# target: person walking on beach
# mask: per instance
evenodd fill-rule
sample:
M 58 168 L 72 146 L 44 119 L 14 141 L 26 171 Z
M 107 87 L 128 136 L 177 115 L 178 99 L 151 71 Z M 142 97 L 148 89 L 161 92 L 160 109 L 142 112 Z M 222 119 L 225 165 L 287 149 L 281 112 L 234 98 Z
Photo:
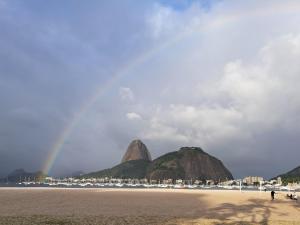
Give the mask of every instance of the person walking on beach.
M 271 196 L 272 202 L 274 200 L 275 192 L 273 189 L 271 192 Z

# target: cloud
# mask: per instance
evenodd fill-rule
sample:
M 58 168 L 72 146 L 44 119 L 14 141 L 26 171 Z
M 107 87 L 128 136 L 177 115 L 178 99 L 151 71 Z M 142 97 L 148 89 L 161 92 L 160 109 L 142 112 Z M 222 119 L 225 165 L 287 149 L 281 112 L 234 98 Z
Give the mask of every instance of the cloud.
M 45 5 L 34 1 L 29 1 L 24 4 L 14 1 L 1 1 L 1 5 L 0 26 L 2 33 L 0 44 L 0 82 L 1 88 L 0 102 L 1 106 L 0 119 L 1 124 L 0 133 L 0 177 L 19 167 L 29 170 L 40 170 L 47 156 L 66 128 L 86 104 L 103 85 L 110 82 L 117 69 L 149 45 L 142 44 L 146 38 L 137 38 L 137 34 L 143 36 L 144 29 L 143 22 L 139 23 L 144 16 L 141 9 L 148 6 L 136 4 L 134 9 L 130 4 L 117 3 L 118 7 L 113 3 L 102 3 L 92 2 L 84 7 L 80 4 L 58 3 L 52 2 Z M 93 156 L 88 158 L 89 165 L 83 163 L 80 159 L 83 151 L 92 152 L 97 155 L 106 153 L 99 151 L 94 151 L 99 143 L 90 141 L 91 133 L 85 135 L 81 134 L 79 140 L 80 144 L 74 140 L 77 132 L 85 129 L 94 132 L 94 126 L 102 128 L 97 131 L 97 139 L 105 141 L 108 148 L 114 146 L 117 141 L 109 141 L 105 132 L 100 132 L 111 112 L 107 114 L 108 104 L 100 103 L 99 113 L 87 112 L 80 121 L 76 122 L 76 127 L 62 148 L 60 158 L 55 162 L 54 175 L 67 170 L 79 169 L 88 170 L 99 164 L 99 162 L 93 162 Z M 127 92 L 127 98 L 133 99 L 133 95 Z M 122 24 L 126 17 L 126 29 Z M 86 119 L 87 115 L 92 115 L 95 117 Z M 105 168 L 105 161 L 100 163 Z M 125 37 L 122 42 L 119 37 Z M 57 16 L 52 16 L 55 11 Z M 72 149 L 71 153 L 66 149 Z M 91 118 L 93 123 L 88 122 Z M 110 95 L 108 101 L 112 100 Z M 65 11 L 60 9 L 70 9 Z M 114 16 L 112 12 L 119 16 Z
M 195 2 L 188 5 L 190 6 L 185 8 L 185 10 L 179 10 L 175 8 L 172 5 L 157 3 L 156 2 L 146 16 L 146 24 L 148 28 L 148 32 L 151 38 L 155 39 L 157 41 L 166 40 L 171 37 L 180 34 L 188 33 L 189 32 L 196 27 L 199 27 L 203 19 L 205 9 L 197 2 Z
M 296 62 L 300 56 L 300 37 L 298 33 L 275 37 L 260 48 L 249 62 L 239 59 L 225 63 L 222 74 L 215 79 L 204 82 L 197 86 L 199 96 L 197 104 L 173 104 L 163 107 L 159 107 L 159 110 L 153 111 L 154 116 L 148 119 L 148 124 L 141 133 L 144 138 L 154 141 L 159 141 L 195 144 L 214 151 L 226 159 L 226 151 L 235 153 L 244 157 L 249 157 L 254 154 L 259 155 L 258 161 L 273 153 L 272 160 L 280 160 L 280 156 L 273 152 L 282 151 L 276 147 L 278 136 L 293 155 L 298 155 L 297 150 L 289 144 L 287 136 L 294 132 L 299 132 L 300 90 L 297 84 L 300 82 L 300 64 Z M 269 136 L 265 140 L 261 137 Z M 176 94 L 173 90 L 173 98 Z
M 134 94 L 130 88 L 125 87 L 121 87 L 119 90 L 119 93 L 122 100 L 129 101 L 134 101 L 135 97 L 134 98 Z
M 149 17 L 147 21 L 152 29 L 152 34 L 154 38 L 158 38 L 161 34 L 164 31 L 172 28 L 173 24 L 168 20 L 172 13 L 173 13 L 171 8 L 162 6 L 156 5 L 155 9 L 156 13 L 154 16 L 152 13 L 151 17 Z
M 178 128 L 169 124 L 165 123 L 159 119 L 157 118 L 152 118 L 149 122 L 148 130 L 141 134 L 140 136 L 144 139 L 154 141 L 165 141 L 163 142 L 169 141 L 177 143 L 188 143 L 189 138 L 180 132 L 179 132 Z
M 129 112 L 131 113 L 127 113 L 126 116 L 129 120 L 139 120 L 143 118 L 138 114 L 134 112 Z
M 183 3 L 184 7 L 176 7 L 166 1 L 143 1 L 101 2 L 93 1 L 86 4 L 75 4 L 50 2 L 46 4 L 30 0 L 24 4 L 14 1 L 0 1 L 0 26 L 1 30 L 0 53 L 0 124 L 0 169 L 3 174 L 18 167 L 33 170 L 40 169 L 45 157 L 64 130 L 91 100 L 96 98 L 95 102 L 76 124 L 74 129 L 64 144 L 54 167 L 54 175 L 66 171 L 80 170 L 89 171 L 110 167 L 119 161 L 132 138 L 143 138 L 154 157 L 177 149 L 183 145 L 196 145 L 223 160 L 236 176 L 255 175 L 273 176 L 298 165 L 300 125 L 299 61 L 300 5 L 294 1 L 212 1 L 207 8 L 196 2 Z M 106 89 L 97 99 L 94 93 Z M 286 161 L 281 160 L 287 155 L 292 156 Z
M 299 46 L 300 42 L 299 34 L 293 35 L 285 35 L 274 39 L 261 48 L 254 63 L 245 63 L 238 61 L 227 63 L 224 70 L 224 75 L 219 82 L 214 88 L 220 92 L 219 95 L 226 95 L 234 108 L 241 112 L 246 123 L 258 126 L 262 129 L 269 129 L 278 125 L 284 125 L 291 118 L 295 118 L 300 106 L 298 97 L 300 93 L 296 83 L 300 81 L 299 74 L 300 70 L 300 66 L 296 63 L 297 59 L 300 55 L 300 50 Z
M 159 113 L 149 119 L 148 123 L 141 135 L 145 139 L 170 141 L 189 145 L 197 145 L 208 149 L 214 143 L 219 143 L 239 138 L 244 140 L 250 137 L 247 132 L 243 133 L 238 124 L 242 122 L 242 115 L 236 110 L 232 108 L 210 107 L 205 106 L 177 105 L 171 105 L 163 109 L 160 109 Z

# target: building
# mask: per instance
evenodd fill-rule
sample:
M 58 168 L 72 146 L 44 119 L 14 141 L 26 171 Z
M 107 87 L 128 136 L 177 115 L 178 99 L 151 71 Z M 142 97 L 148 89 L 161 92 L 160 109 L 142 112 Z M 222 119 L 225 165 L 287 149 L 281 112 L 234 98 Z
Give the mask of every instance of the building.
M 247 176 L 249 177 L 245 177 L 243 180 L 243 183 L 247 185 L 260 185 L 258 184 L 264 180 L 263 177 L 253 176 Z
M 184 181 L 182 179 L 178 179 L 174 182 L 177 184 L 184 184 Z
M 278 185 L 282 185 L 282 181 L 281 177 L 277 177 L 277 183 Z
M 195 180 L 194 183 L 196 185 L 201 185 L 202 183 L 202 181 L 200 180 Z
M 165 179 L 161 182 L 164 184 L 173 184 L 173 180 L 171 179 Z

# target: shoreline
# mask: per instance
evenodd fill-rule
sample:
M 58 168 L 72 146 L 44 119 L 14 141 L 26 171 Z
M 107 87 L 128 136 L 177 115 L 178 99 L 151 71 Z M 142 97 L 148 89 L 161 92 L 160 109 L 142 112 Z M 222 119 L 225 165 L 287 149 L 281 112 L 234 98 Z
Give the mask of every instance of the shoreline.
M 165 188 L 153 187 L 149 188 L 139 187 L 138 188 L 134 187 L 126 187 L 122 188 L 118 187 L 87 187 L 89 188 L 83 187 L 38 187 L 40 186 L 32 187 L 27 186 L 21 187 L 4 187 L 0 186 L 0 190 L 19 190 L 17 189 L 23 190 L 27 189 L 38 190 L 97 190 L 102 191 L 100 190 L 107 191 L 136 191 L 141 192 L 146 191 L 163 192 L 170 191 L 179 192 L 183 191 L 190 192 L 222 192 L 235 192 L 239 193 L 248 192 L 254 193 L 256 192 L 261 194 L 264 193 L 268 193 L 272 190 L 263 191 L 262 189 L 261 191 L 256 189 L 243 189 L 239 190 L 235 189 L 229 189 L 199 188 Z M 286 193 L 293 192 L 295 191 L 281 190 L 275 190 L 275 192 L 280 193 Z M 295 192 L 300 194 L 300 191 L 296 190 Z

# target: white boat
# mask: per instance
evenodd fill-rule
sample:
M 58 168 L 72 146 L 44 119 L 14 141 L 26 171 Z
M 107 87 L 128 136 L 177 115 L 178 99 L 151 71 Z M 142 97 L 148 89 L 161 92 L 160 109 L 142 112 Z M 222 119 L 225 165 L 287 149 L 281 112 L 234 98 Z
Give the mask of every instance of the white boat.
M 160 184 L 156 186 L 159 188 L 167 188 L 169 186 L 165 184 Z
M 235 188 L 234 187 L 229 185 L 226 185 L 222 187 L 225 189 L 231 190 Z

